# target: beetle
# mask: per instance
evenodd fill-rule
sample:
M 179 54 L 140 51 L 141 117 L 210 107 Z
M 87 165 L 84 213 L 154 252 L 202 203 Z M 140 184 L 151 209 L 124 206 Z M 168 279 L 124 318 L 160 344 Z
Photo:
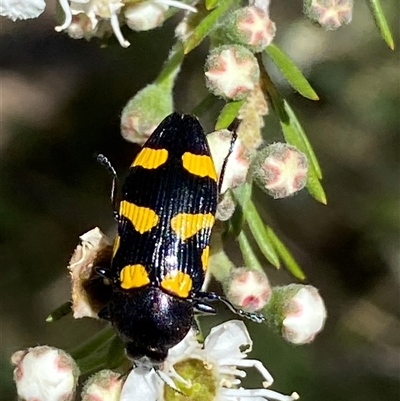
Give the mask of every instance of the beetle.
M 125 344 L 127 356 L 137 365 L 159 367 L 166 358 L 169 349 L 180 342 L 195 324 L 194 314 L 213 314 L 217 311 L 207 302 L 218 300 L 223 302 L 234 312 L 257 322 L 265 320 L 261 314 L 247 312 L 237 309 L 225 298 L 215 293 L 202 291 L 208 260 L 211 231 L 214 224 L 218 198 L 218 178 L 203 129 L 196 117 L 174 113 L 165 118 L 151 135 L 133 161 L 123 185 L 121 199 L 117 200 L 117 176 L 109 161 L 101 154 L 98 159 L 113 175 L 112 200 L 118 225 L 118 232 L 114 244 L 113 255 L 110 269 L 100 268 L 97 273 L 108 278 L 112 287 L 112 296 L 106 307 L 99 312 L 99 317 L 110 321 Z

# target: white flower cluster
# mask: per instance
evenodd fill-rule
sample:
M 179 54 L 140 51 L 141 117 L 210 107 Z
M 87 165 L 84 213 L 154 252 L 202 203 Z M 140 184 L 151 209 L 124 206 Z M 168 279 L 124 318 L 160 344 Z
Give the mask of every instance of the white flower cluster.
M 183 341 L 169 351 L 168 357 L 162 370 L 158 371 L 137 368 L 130 373 L 123 387 L 120 401 L 128 401 L 138 399 L 149 401 L 163 400 L 168 401 L 174 399 L 165 394 L 165 386 L 173 393 L 175 389 L 183 393 L 191 393 L 194 400 L 198 398 L 193 393 L 205 392 L 201 387 L 209 387 L 209 401 L 243 401 L 247 400 L 260 401 L 270 400 L 285 401 L 296 401 L 299 397 L 296 392 L 289 396 L 267 389 L 273 382 L 273 378 L 260 361 L 247 359 L 247 353 L 251 351 L 252 341 L 243 322 L 235 320 L 225 323 L 213 328 L 202 346 L 198 341 L 194 331 L 190 331 Z M 254 389 L 246 389 L 240 386 L 241 381 L 247 374 L 239 368 L 255 368 L 260 373 L 264 380 L 262 388 Z M 188 371 L 193 370 L 196 365 L 196 379 L 187 377 Z M 202 372 L 210 378 L 209 382 L 200 379 Z M 179 373 L 176 366 L 180 366 Z M 194 365 L 193 362 L 201 362 Z
M 198 11 L 194 7 L 178 0 L 147 0 L 140 2 L 131 2 L 123 0 L 59 0 L 65 15 L 64 22 L 55 28 L 58 32 L 66 30 L 69 36 L 75 39 L 97 37 L 102 38 L 112 31 L 122 47 L 128 47 L 131 43 L 125 39 L 121 31 L 121 25 L 125 24 L 133 30 L 138 31 L 150 30 L 159 26 L 164 22 L 166 13 L 170 6 L 194 12 Z M 35 18 L 39 16 L 45 9 L 45 0 L 28 0 L 24 1 L 12 0 L 1 0 L 0 5 L 0 14 L 13 20 Z

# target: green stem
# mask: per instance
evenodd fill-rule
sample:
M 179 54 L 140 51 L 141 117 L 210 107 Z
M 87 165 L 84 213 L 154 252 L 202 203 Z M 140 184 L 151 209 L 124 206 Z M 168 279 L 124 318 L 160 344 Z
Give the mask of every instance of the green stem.
M 163 84 L 170 85 L 175 79 L 180 70 L 183 61 L 184 55 L 182 43 L 178 42 L 172 47 L 168 59 L 163 68 L 161 72 L 157 78 L 155 82 L 156 84 L 161 85 Z

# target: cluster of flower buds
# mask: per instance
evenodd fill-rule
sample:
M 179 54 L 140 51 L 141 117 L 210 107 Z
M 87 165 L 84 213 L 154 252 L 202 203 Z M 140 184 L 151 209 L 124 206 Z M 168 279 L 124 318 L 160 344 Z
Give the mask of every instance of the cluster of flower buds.
M 236 267 L 224 251 L 221 235 L 213 235 L 209 263 L 209 269 L 211 273 L 222 285 L 228 300 L 241 309 L 251 312 L 262 312 L 266 317 L 268 323 L 275 332 L 293 344 L 303 344 L 311 342 L 318 333 L 323 329 L 326 318 L 326 310 L 325 305 L 316 288 L 310 285 L 294 284 L 278 287 L 271 286 L 266 273 L 262 270 L 257 270 L 251 267 Z

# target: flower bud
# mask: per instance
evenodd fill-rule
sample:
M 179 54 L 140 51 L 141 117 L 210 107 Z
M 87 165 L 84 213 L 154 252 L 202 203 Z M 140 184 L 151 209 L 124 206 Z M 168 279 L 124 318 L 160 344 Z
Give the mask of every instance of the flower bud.
M 260 52 L 266 48 L 272 41 L 275 35 L 276 29 L 275 23 L 271 21 L 268 12 L 255 6 L 250 6 L 246 7 L 240 8 L 231 14 L 229 19 L 225 28 L 227 37 L 235 43 L 242 44 L 254 52 Z
M 254 88 L 259 79 L 260 73 L 257 61 L 253 54 L 247 49 L 240 45 L 223 45 L 212 50 L 207 58 L 205 67 L 206 83 L 207 87 L 214 95 L 223 97 L 227 99 L 238 100 L 245 98 Z
M 24 400 L 47 401 L 73 401 L 76 386 L 79 375 L 79 370 L 74 360 L 68 354 L 61 350 L 47 346 L 39 346 L 14 353 L 11 358 L 11 363 L 17 367 L 14 370 L 14 381 L 15 381 L 19 398 Z
M 128 27 L 135 31 L 145 31 L 153 29 L 159 26 L 164 22 L 165 18 L 165 14 L 168 9 L 167 5 L 150 1 L 145 1 L 143 2 L 135 3 L 128 5 L 125 9 L 124 14 Z
M 229 189 L 235 188 L 245 182 L 249 166 L 249 162 L 246 150 L 238 137 L 235 141 L 232 151 L 229 156 L 232 140 L 232 131 L 226 130 L 219 130 L 207 135 L 207 139 L 218 176 L 219 176 L 223 173 L 223 178 L 222 185 L 220 189 L 220 193 L 225 193 Z M 225 160 L 228 155 L 229 157 L 224 172 L 221 171 Z
M 268 278 L 264 272 L 257 270 L 253 270 L 244 267 L 240 268 L 232 269 L 230 277 L 225 291 L 228 299 L 233 303 L 245 311 L 252 312 L 258 311 L 266 305 L 271 296 L 271 289 Z
M 321 330 L 323 329 L 327 315 L 324 303 L 317 289 L 310 285 L 292 284 L 292 285 L 281 287 L 273 287 L 272 292 L 272 298 L 264 310 L 268 320 L 274 325 L 274 329 L 282 334 L 285 339 L 294 344 L 303 344 L 310 343 Z
M 104 279 L 97 275 L 94 268 L 97 266 L 109 267 L 111 263 L 112 251 L 112 246 L 109 240 L 98 228 L 95 228 L 80 236 L 81 244 L 77 246 L 71 258 L 68 268 L 69 269 L 72 283 L 72 308 L 74 318 L 90 317 L 94 318 L 98 318 L 97 314 L 105 305 L 111 295 L 111 286 L 104 282 Z
M 254 177 L 258 185 L 262 188 L 275 199 L 287 197 L 302 189 L 306 185 L 307 181 L 308 161 L 305 155 L 295 147 L 284 143 L 275 143 L 265 148 L 257 154 L 253 164 L 254 172 Z
M 95 32 L 93 28 L 91 19 L 87 15 L 83 13 L 78 14 L 73 16 L 71 24 L 68 26 L 67 30 L 68 36 L 74 39 L 90 38 L 90 37 L 94 36 Z
M 328 1 L 324 0 L 304 0 L 304 12 L 307 17 L 327 30 L 335 30 L 344 24 L 348 24 L 352 21 L 353 4 L 353 0 L 332 0 Z
M 173 111 L 172 86 L 172 82 L 167 82 L 162 84 L 155 83 L 147 86 L 138 92 L 127 104 L 122 112 L 121 121 L 121 132 L 123 137 L 128 141 L 142 145 L 152 133 L 163 119 Z
M 7 0 L 2 0 L 0 4 L 0 15 L 6 17 L 10 18 L 12 21 L 16 21 L 18 19 L 24 20 L 38 17 L 44 10 L 46 5 L 43 0 L 27 0 L 23 1 Z
M 121 378 L 121 374 L 110 370 L 101 370 L 89 378 L 85 383 L 82 392 L 82 401 L 119 401 L 121 392 L 124 382 Z

